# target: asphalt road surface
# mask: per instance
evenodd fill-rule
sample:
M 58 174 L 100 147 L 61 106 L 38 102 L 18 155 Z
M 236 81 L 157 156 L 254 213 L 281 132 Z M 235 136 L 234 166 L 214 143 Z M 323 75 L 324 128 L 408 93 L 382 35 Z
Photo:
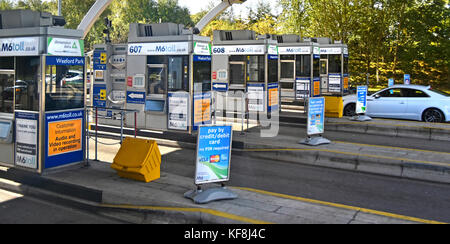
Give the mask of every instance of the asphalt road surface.
M 8 191 L 0 189 L 0 224 L 118 224 L 123 222 L 83 211 L 69 207 L 57 202 L 50 202 L 18 194 Z

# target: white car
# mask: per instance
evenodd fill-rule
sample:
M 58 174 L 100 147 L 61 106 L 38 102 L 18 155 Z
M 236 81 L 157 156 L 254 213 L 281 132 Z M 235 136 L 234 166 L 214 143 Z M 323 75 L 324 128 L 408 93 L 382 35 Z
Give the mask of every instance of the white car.
M 428 86 L 412 85 L 395 85 L 381 90 L 367 97 L 367 109 L 366 116 L 374 117 L 415 120 L 429 122 L 450 122 L 450 94 L 434 89 Z M 343 97 L 344 112 L 344 116 L 351 116 L 355 115 L 357 95 L 349 95 Z

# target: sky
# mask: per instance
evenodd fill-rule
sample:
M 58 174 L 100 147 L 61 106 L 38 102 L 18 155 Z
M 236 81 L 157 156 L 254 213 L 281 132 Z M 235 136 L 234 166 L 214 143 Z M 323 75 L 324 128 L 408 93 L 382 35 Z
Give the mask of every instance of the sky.
M 222 1 L 220 0 L 177 0 L 179 1 L 179 5 L 183 7 L 187 7 L 190 11 L 192 15 L 199 12 L 203 9 L 207 9 L 206 8 L 210 2 L 214 3 L 214 6 L 216 6 Z M 235 14 L 240 14 L 245 15 L 247 12 L 247 8 L 250 7 L 256 8 L 257 4 L 260 0 L 247 0 L 245 3 L 241 4 L 235 4 L 233 5 L 233 9 Z M 275 13 L 280 10 L 277 8 L 277 1 L 273 0 L 263 0 L 261 1 L 270 3 L 272 8 L 274 12 Z
M 195 14 L 199 12 L 203 9 L 206 9 L 210 2 L 214 3 L 214 6 L 216 6 L 222 1 L 220 0 L 178 0 L 180 6 L 189 8 L 191 14 Z M 247 14 L 247 8 L 250 7 L 256 8 L 257 4 L 259 1 L 268 2 L 270 3 L 274 12 L 272 13 L 276 14 L 279 10 L 277 7 L 277 1 L 273 0 L 247 0 L 245 3 L 241 4 L 235 4 L 234 3 L 233 8 L 235 15 L 239 15 L 240 13 L 244 18 Z M 19 0 L 14 0 L 12 1 L 16 2 Z M 50 1 L 48 0 L 41 0 L 44 1 Z

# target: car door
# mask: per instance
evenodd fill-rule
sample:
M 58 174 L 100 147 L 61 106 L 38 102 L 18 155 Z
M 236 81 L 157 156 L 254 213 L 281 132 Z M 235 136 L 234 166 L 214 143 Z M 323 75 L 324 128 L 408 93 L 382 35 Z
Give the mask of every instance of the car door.
M 390 88 L 377 93 L 370 97 L 368 99 L 367 115 L 372 117 L 393 118 L 405 118 L 405 114 L 407 107 L 407 102 L 406 91 L 402 88 Z
M 407 119 L 417 120 L 421 120 L 422 116 L 422 113 L 430 101 L 430 96 L 425 92 L 421 90 L 415 89 L 407 89 L 407 94 L 406 92 L 408 102 L 407 109 L 405 113 L 405 116 L 407 116 Z

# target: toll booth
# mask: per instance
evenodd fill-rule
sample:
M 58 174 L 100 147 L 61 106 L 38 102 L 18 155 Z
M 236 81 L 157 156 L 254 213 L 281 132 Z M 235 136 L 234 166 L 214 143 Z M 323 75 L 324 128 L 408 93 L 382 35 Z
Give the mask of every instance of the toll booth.
M 0 103 L 0 164 L 40 173 L 50 169 L 85 161 L 84 125 L 85 121 L 85 72 L 84 43 L 81 39 L 82 31 L 62 28 L 65 23 L 63 17 L 53 16 L 49 13 L 26 10 L 0 11 Z
M 349 83 L 348 60 L 349 57 L 348 52 L 348 47 L 340 41 L 336 41 L 332 42 L 329 38 L 317 38 L 320 48 L 321 57 L 320 62 L 321 92 L 325 99 L 325 115 L 328 117 L 332 117 L 339 118 L 343 116 L 343 96 L 349 92 Z
M 223 107 L 228 111 L 239 111 L 242 106 L 229 107 L 232 103 L 226 102 L 229 98 L 234 100 L 238 105 L 243 103 L 240 93 L 247 93 L 248 103 L 247 108 L 249 113 L 268 113 L 280 110 L 279 91 L 278 58 L 277 41 L 275 36 L 269 35 L 264 35 L 256 36 L 255 31 L 245 30 L 216 30 L 213 33 L 212 86 L 213 91 L 220 96 L 227 96 L 222 99 L 225 103 Z
M 140 111 L 134 119 L 133 114 L 125 117 L 125 126 L 134 127 L 136 122 L 137 128 L 161 131 L 174 131 L 190 133 L 194 132 L 199 125 L 211 123 L 211 51 L 210 38 L 199 36 L 191 29 L 187 29 L 182 24 L 166 23 L 158 24 L 130 24 L 128 44 L 112 44 L 96 45 L 93 56 L 95 82 L 93 88 L 93 106 L 105 109 L 106 117 L 114 117 L 113 113 L 108 111 L 108 108 L 126 108 Z M 104 119 L 99 123 L 118 125 L 119 121 Z
M 332 42 L 330 38 L 316 38 L 320 46 L 320 52 L 321 56 L 320 61 L 320 68 L 321 88 L 322 94 L 327 95 L 339 95 L 341 96 L 349 92 L 349 81 L 348 62 L 349 58 L 348 47 L 340 41 L 336 41 Z
M 280 57 L 279 61 L 280 73 L 280 80 L 281 100 L 285 102 L 305 101 L 309 97 L 321 96 L 319 67 L 320 57 L 320 47 L 316 40 L 312 38 L 306 38 L 302 39 L 299 35 L 281 35 L 277 37 L 278 43 L 278 50 Z

